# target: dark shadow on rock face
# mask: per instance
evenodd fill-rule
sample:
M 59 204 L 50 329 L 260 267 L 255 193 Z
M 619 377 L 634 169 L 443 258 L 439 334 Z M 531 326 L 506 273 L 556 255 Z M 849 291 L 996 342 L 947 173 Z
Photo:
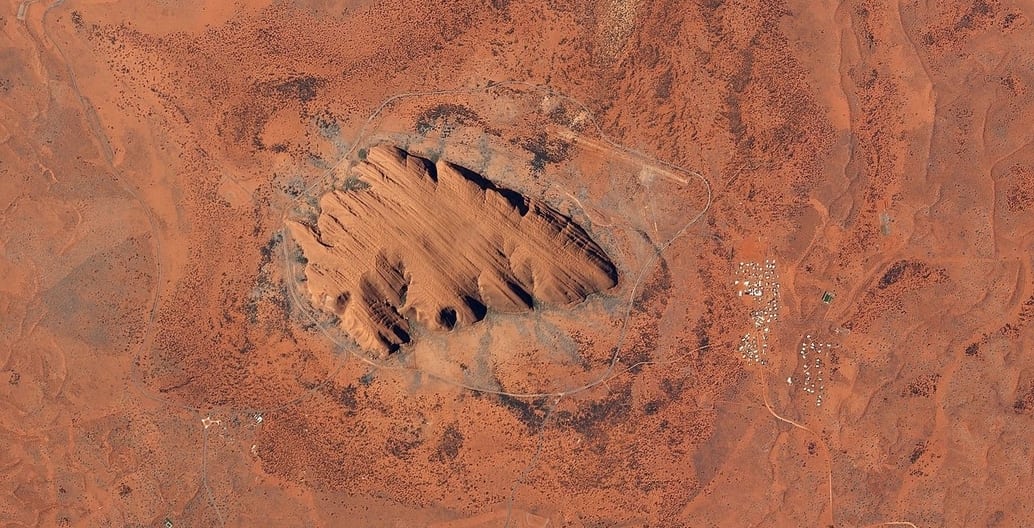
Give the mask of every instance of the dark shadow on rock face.
M 317 221 L 289 222 L 290 232 L 304 255 L 306 285 L 316 307 L 338 316 L 345 331 L 366 349 L 388 355 L 409 342 L 414 324 L 445 332 L 481 321 L 490 310 L 506 313 L 527 312 L 539 304 L 570 306 L 618 284 L 618 270 L 600 246 L 576 222 L 541 201 L 501 187 L 470 170 L 441 160 L 435 163 L 384 144 L 369 149 L 366 159 L 354 167 L 354 177 L 368 183 L 367 187 L 332 191 L 321 197 Z

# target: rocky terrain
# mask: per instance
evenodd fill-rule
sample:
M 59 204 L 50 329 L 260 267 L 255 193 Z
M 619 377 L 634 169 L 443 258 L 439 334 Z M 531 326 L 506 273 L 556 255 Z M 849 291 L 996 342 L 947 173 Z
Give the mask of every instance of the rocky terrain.
M 512 313 L 531 310 L 535 302 L 566 305 L 615 286 L 618 273 L 604 252 L 577 224 L 539 200 L 529 200 L 515 192 L 499 188 L 470 171 L 441 160 L 435 163 L 383 144 L 369 150 L 365 160 L 354 168 L 354 179 L 347 181 L 351 189 L 333 191 L 320 198 L 320 214 L 315 226 L 292 222 L 289 230 L 305 254 L 307 287 L 316 304 L 339 315 L 343 327 L 362 347 L 385 354 L 410 341 L 410 319 L 434 330 L 446 330 L 480 321 L 488 310 Z
M 723 0 L 429 0 L 9 1 L 0 6 L 0 527 L 146 527 L 325 526 L 476 528 L 727 527 L 1033 527 L 1034 418 L 1034 4 L 1029 0 Z

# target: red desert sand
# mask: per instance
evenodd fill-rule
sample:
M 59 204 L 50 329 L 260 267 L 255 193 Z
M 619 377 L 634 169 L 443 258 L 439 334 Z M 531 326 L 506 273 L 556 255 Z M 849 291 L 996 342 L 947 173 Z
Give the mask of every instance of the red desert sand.
M 1034 353 L 1034 5 L 1028 0 L 880 1 L 730 0 L 481 1 L 271 0 L 152 2 L 11 0 L 0 14 L 0 527 L 147 527 L 326 526 L 476 528 L 727 527 L 1034 527 Z

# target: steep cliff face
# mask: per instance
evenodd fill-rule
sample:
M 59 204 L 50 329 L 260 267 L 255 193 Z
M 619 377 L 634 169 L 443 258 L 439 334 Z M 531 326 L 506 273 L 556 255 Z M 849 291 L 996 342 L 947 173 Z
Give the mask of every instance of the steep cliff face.
M 434 330 L 447 330 L 479 321 L 489 309 L 510 313 L 530 310 L 536 302 L 567 306 L 616 285 L 618 272 L 603 250 L 576 223 L 544 203 L 498 187 L 467 170 L 444 161 L 432 162 L 383 144 L 370 150 L 365 161 L 356 166 L 353 173 L 369 187 L 328 192 L 320 200 L 321 213 L 315 227 L 291 222 L 290 231 L 309 261 L 305 270 L 309 291 L 316 305 L 337 313 L 345 330 L 363 347 L 386 355 L 410 340 L 410 319 Z

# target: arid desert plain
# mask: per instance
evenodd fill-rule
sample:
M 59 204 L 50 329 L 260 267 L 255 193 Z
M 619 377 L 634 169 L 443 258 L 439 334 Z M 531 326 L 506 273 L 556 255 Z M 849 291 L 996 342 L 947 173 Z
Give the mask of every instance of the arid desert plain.
M 431 527 L 435 528 L 784 527 L 1034 527 L 1034 3 L 1028 0 L 411 0 L 6 0 L 0 4 L 0 527 Z

